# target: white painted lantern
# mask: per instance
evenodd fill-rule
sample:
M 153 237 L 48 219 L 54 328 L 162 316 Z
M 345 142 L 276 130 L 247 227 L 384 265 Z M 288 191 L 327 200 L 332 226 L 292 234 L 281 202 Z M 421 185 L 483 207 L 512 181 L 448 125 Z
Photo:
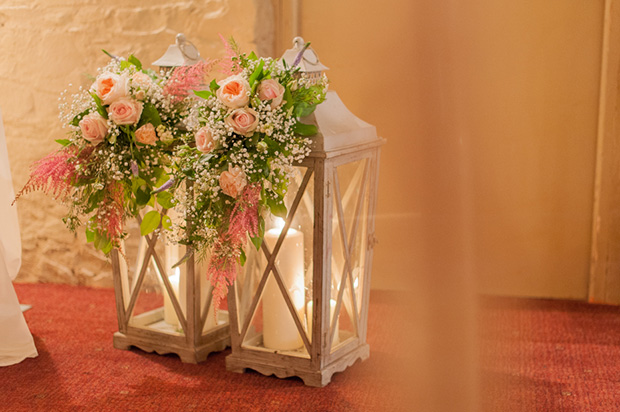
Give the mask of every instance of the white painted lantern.
M 194 255 L 189 248 L 168 242 L 163 238 L 165 231 L 156 231 L 146 236 L 140 236 L 139 228 L 141 219 L 128 223 L 130 235 L 124 245 L 122 254 L 115 250 L 111 252 L 119 329 L 114 335 L 114 346 L 122 350 L 134 346 L 149 352 L 178 354 L 183 362 L 195 363 L 205 360 L 209 353 L 225 349 L 230 343 L 228 312 L 224 309 L 218 310 L 216 319 L 212 302 L 212 289 L 205 276 L 206 268 L 196 262 Z M 176 44 L 169 47 L 165 55 L 153 64 L 170 69 L 179 66 L 193 64 L 200 60 L 200 55 L 193 45 L 185 39 L 183 33 L 176 36 Z M 182 217 L 166 211 L 173 221 Z
M 285 220 L 272 219 L 266 226 L 265 239 L 259 252 L 251 245 L 246 248 L 247 261 L 228 295 L 231 331 L 232 353 L 226 359 L 227 370 L 242 372 L 249 368 L 266 375 L 274 374 L 280 378 L 298 376 L 309 386 L 323 386 L 329 383 L 334 372 L 342 371 L 359 359 L 366 359 L 369 355 L 366 333 L 372 254 L 375 242 L 374 225 L 380 150 L 383 140 L 377 136 L 375 127 L 359 119 L 347 109 L 335 92 L 329 91 L 325 102 L 319 105 L 313 114 L 302 120 L 318 127 L 318 134 L 313 136 L 312 154 L 296 167 L 285 201 L 289 213 Z M 286 51 L 285 59 L 296 59 L 292 52 Z M 311 68 L 323 67 L 317 59 Z M 296 40 L 297 49 L 304 43 Z

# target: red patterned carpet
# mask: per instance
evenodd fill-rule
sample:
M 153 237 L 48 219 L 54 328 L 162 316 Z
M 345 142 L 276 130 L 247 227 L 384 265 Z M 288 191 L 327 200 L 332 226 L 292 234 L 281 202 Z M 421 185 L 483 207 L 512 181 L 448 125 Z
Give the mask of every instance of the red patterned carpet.
M 528 299 L 487 298 L 482 303 L 481 353 L 482 379 L 482 406 L 484 411 L 511 412 L 515 411 L 568 412 L 609 412 L 620 411 L 620 308 L 615 306 L 592 305 L 582 302 Z
M 225 371 L 225 357 L 230 351 L 210 355 L 206 361 L 197 365 L 181 363 L 177 356 L 150 354 L 139 350 L 123 351 L 112 348 L 112 335 L 117 329 L 113 290 L 46 284 L 15 284 L 21 302 L 32 304 L 34 308 L 24 313 L 34 337 L 40 356 L 0 370 L 0 411 L 210 411 L 377 411 L 412 410 L 403 406 L 402 400 L 407 385 L 403 386 L 402 359 L 397 356 L 400 343 L 393 333 L 398 318 L 394 316 L 394 294 L 372 291 L 368 341 L 371 347 L 371 358 L 355 364 L 344 372 L 335 374 L 331 384 L 323 388 L 307 388 L 298 378 L 280 379 L 253 373 L 237 374 Z

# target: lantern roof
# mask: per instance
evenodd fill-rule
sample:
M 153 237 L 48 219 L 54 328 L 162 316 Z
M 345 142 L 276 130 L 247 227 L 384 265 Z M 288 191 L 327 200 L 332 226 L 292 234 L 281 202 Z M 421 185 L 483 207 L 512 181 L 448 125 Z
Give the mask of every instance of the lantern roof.
M 304 48 L 306 44 L 302 37 L 295 37 L 293 40 L 293 48 L 286 50 L 282 56 L 282 60 L 286 62 L 289 67 L 292 67 L 300 52 L 304 51 L 302 57 L 298 64 L 302 72 L 318 72 L 328 70 L 329 68 L 321 63 L 317 54 L 311 47 Z
M 313 113 L 301 119 L 302 123 L 312 124 L 318 127 L 318 133 L 312 137 L 312 149 L 313 153 L 323 152 L 327 153 L 347 149 L 353 149 L 365 145 L 374 146 L 374 144 L 382 144 L 384 140 L 377 136 L 376 127 L 360 119 L 349 111 L 335 91 L 328 91 L 325 101 L 318 105 Z
M 193 65 L 203 60 L 194 44 L 187 40 L 183 33 L 179 33 L 176 37 L 175 44 L 169 46 L 164 55 L 152 63 L 153 65 L 163 67 L 173 67 Z

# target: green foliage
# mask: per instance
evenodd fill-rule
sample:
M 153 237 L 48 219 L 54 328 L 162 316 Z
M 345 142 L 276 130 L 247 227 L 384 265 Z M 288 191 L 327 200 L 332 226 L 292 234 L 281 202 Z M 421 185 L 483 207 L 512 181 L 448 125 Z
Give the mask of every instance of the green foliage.
M 156 210 L 152 210 L 145 214 L 140 226 L 140 232 L 142 236 L 148 235 L 158 228 L 162 220 L 161 214 Z
M 140 127 L 145 124 L 151 123 L 155 128 L 159 126 L 162 122 L 161 118 L 157 109 L 152 103 L 148 102 L 144 104 L 142 114 L 139 123 L 137 127 Z
M 297 122 L 294 127 L 294 132 L 302 136 L 309 136 L 316 135 L 318 132 L 317 126 L 313 125 L 306 124 L 299 122 Z

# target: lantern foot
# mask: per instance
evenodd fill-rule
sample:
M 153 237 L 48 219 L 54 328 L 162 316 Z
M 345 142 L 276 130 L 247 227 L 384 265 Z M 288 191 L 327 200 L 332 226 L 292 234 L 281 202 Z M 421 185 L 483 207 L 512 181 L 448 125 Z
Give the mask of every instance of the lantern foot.
M 178 340 L 178 342 L 166 342 L 160 337 L 156 341 L 149 338 L 115 332 L 113 340 L 113 344 L 115 348 L 123 350 L 129 350 L 132 346 L 149 353 L 155 352 L 161 355 L 172 353 L 177 354 L 183 363 L 200 363 L 207 359 L 208 355 L 213 352 L 218 352 L 223 350 L 230 346 L 230 337 L 226 333 L 225 327 L 223 333 L 219 333 L 207 342 L 195 346 L 186 344 L 185 339 Z
M 267 376 L 274 375 L 280 378 L 286 378 L 295 376 L 301 378 L 306 386 L 317 387 L 323 387 L 330 383 L 334 373 L 341 372 L 353 364 L 359 359 L 363 361 L 369 357 L 369 344 L 364 344 L 335 360 L 321 369 L 304 368 L 281 364 L 277 365 L 268 359 L 249 359 L 245 357 L 232 354 L 226 357 L 226 370 L 238 373 L 244 373 L 247 369 L 251 369 L 262 374 Z

